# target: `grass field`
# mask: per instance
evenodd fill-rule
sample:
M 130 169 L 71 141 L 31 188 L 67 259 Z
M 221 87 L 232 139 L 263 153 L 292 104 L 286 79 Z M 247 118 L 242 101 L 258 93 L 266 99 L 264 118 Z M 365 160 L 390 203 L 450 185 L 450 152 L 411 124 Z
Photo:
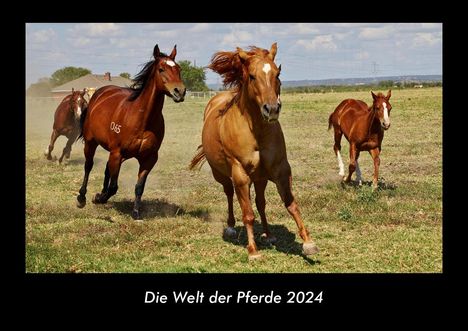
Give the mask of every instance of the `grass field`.
M 361 153 L 360 162 L 365 186 L 341 186 L 336 159 L 333 152 L 333 133 L 327 130 L 329 115 L 342 99 L 353 97 L 370 103 L 370 92 L 351 92 L 316 94 L 286 94 L 282 96 L 283 108 L 280 120 L 285 135 L 289 160 L 293 173 L 293 191 L 300 206 L 305 223 L 321 251 L 309 259 L 301 254 L 302 242 L 297 233 L 297 227 L 282 204 L 273 184 L 269 184 L 266 191 L 267 217 L 278 242 L 274 247 L 260 242 L 261 226 L 256 224 L 256 241 L 264 258 L 249 263 L 245 246 L 247 241 L 237 200 L 235 203 L 236 226 L 239 236 L 236 240 L 224 240 L 221 233 L 226 225 L 227 207 L 222 187 L 213 179 L 207 163 L 200 171 L 188 171 L 188 164 L 201 140 L 202 118 L 207 99 L 189 99 L 178 105 L 167 99 L 164 110 L 166 135 L 159 154 L 159 161 L 149 176 L 143 198 L 142 213 L 143 223 L 134 222 L 131 218 L 138 163 L 133 159 L 123 163 L 119 180 L 119 192 L 105 205 L 91 204 L 91 197 L 101 189 L 108 153 L 98 147 L 88 186 L 88 203 L 83 210 L 75 206 L 76 197 L 82 181 L 84 160 L 82 142 L 74 144 L 69 164 L 61 165 L 47 161 L 43 154 L 50 137 L 56 103 L 49 101 L 29 101 L 26 110 L 26 272 L 188 272 L 331 273 L 442 273 L 442 88 L 420 89 L 394 90 L 392 94 L 391 128 L 386 132 L 382 147 L 379 190 L 373 193 L 370 186 L 373 168 L 369 153 Z M 65 144 L 65 137 L 59 137 L 53 154 L 59 156 Z M 343 154 L 346 165 L 349 145 L 343 137 Z

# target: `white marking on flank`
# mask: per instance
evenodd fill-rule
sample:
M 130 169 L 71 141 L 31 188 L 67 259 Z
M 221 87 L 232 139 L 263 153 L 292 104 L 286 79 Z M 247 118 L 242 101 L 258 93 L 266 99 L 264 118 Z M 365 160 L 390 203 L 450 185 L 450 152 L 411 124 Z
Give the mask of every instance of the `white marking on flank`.
M 265 63 L 262 69 L 265 73 L 265 74 L 269 74 L 268 73 L 271 69 L 271 68 L 270 64 L 266 63 Z
M 390 122 L 388 114 L 387 104 L 384 101 L 382 104 L 384 108 L 384 124 L 388 126 Z
M 172 67 L 176 65 L 175 64 L 174 62 L 170 60 L 166 60 L 166 64 Z
M 341 155 L 340 151 L 338 151 L 337 154 L 338 163 L 339 167 L 340 171 L 339 169 L 339 174 L 340 176 L 344 176 L 344 166 Z

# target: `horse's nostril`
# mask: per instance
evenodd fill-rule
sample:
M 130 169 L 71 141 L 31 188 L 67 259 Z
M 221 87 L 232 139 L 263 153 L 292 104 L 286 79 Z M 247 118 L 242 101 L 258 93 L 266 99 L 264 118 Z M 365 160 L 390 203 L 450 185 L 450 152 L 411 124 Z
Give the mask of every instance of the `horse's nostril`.
M 265 104 L 263 107 L 267 114 L 271 113 L 270 112 L 270 107 L 269 109 L 268 105 Z
M 180 93 L 178 88 L 174 88 L 174 92 L 177 94 L 181 94 Z

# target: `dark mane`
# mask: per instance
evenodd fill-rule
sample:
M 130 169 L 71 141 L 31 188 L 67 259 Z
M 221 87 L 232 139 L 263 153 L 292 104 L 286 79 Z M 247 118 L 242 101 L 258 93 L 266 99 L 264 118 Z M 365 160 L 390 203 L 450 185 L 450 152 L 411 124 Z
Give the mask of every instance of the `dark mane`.
M 223 114 L 239 99 L 239 92 L 243 83 L 246 78 L 239 55 L 239 47 L 236 51 L 232 52 L 223 51 L 217 52 L 212 56 L 211 62 L 207 67 L 223 77 L 223 86 L 226 88 L 232 88 L 235 94 L 233 98 L 224 108 L 219 111 Z M 249 46 L 249 51 L 245 52 L 250 56 L 257 55 L 263 57 L 267 56 L 270 51 L 253 46 Z
M 128 98 L 129 101 L 134 101 L 139 96 L 146 86 L 150 79 L 153 68 L 160 60 L 162 58 L 168 56 L 161 52 L 159 57 L 153 60 L 151 60 L 143 65 L 143 69 L 134 77 L 133 82 L 130 88 L 132 90 L 132 94 Z

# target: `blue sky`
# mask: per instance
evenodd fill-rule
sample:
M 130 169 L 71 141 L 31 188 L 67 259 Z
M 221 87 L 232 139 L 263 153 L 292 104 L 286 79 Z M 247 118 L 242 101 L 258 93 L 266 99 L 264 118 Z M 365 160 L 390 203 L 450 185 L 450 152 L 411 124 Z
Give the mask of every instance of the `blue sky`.
M 87 68 L 97 75 L 109 71 L 113 75 L 128 71 L 133 77 L 141 68 L 141 64 L 150 60 L 154 44 L 159 44 L 160 50 L 169 54 L 176 43 L 178 51 L 176 60 L 188 60 L 199 66 L 207 66 L 214 52 L 221 50 L 234 50 L 237 46 L 245 48 L 251 45 L 269 49 L 273 42 L 278 42 L 277 64 L 282 64 L 282 80 L 322 79 L 427 74 L 442 74 L 442 23 L 215 23 L 26 23 L 26 87 L 43 77 L 49 77 L 55 71 L 66 66 L 79 66 Z M 219 76 L 206 69 L 208 84 L 221 82 Z

